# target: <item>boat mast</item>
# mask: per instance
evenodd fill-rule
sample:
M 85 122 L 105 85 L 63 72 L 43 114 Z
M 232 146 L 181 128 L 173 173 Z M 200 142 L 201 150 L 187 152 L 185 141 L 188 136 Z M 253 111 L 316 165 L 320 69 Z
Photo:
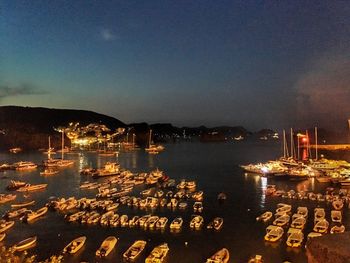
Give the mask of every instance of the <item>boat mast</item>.
M 136 137 L 135 133 L 133 133 L 132 142 L 132 146 L 135 147 L 135 135 Z
M 286 152 L 285 137 L 285 130 L 283 130 L 283 157 L 286 158 Z
M 152 131 L 150 128 L 149 137 L 149 149 L 151 146 L 151 141 Z
M 61 144 L 62 147 L 61 158 L 63 161 L 64 157 L 64 129 L 62 129 L 62 137 L 61 141 L 62 145 Z
M 48 159 L 51 159 L 51 140 L 49 135 L 48 140 L 49 144 L 48 153 Z
M 300 134 L 297 134 L 297 158 L 299 161 L 300 157 L 300 143 L 299 136 L 298 135 Z
M 317 127 L 315 127 L 315 158 L 317 161 L 318 157 L 318 134 Z
M 291 138 L 289 139 L 291 139 L 290 143 L 291 147 L 291 158 L 293 158 L 294 160 L 295 156 L 294 142 L 293 137 L 293 130 L 291 127 L 291 135 L 290 133 Z

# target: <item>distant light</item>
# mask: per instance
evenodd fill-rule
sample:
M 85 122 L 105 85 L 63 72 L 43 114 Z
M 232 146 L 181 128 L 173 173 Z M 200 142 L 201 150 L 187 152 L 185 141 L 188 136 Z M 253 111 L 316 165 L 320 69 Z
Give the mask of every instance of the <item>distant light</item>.
M 262 167 L 261 170 L 263 173 L 268 173 L 269 171 L 270 170 L 266 167 Z

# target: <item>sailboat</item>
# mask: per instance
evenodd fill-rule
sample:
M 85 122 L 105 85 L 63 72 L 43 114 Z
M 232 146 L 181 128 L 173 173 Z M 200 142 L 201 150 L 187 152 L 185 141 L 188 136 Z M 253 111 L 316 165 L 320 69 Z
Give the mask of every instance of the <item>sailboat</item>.
M 293 131 L 291 128 L 291 154 L 289 157 L 288 143 L 287 145 L 286 133 L 284 129 L 283 132 L 283 158 L 282 156 L 279 160 L 283 165 L 290 166 L 298 166 L 298 162 L 296 162 L 293 156 L 294 143 L 293 138 Z
M 61 159 L 54 159 L 50 158 L 50 154 L 48 160 L 45 160 L 44 162 L 44 166 L 46 167 L 53 168 L 62 167 L 66 167 L 71 165 L 75 162 L 72 160 L 65 160 L 64 157 L 64 129 L 62 129 L 62 135 L 61 142 L 62 144 Z
M 150 154 L 158 154 L 159 152 L 164 150 L 164 146 L 160 145 L 158 145 L 152 144 L 152 131 L 150 128 L 149 137 L 149 141 L 148 146 L 149 147 L 145 148 L 145 151 L 149 153 Z
M 56 152 L 55 152 L 53 147 L 51 147 L 51 138 L 49 135 L 48 140 L 48 147 L 47 151 L 44 151 L 43 153 L 48 155 L 49 160 L 50 159 L 50 155 L 52 154 L 56 154 Z

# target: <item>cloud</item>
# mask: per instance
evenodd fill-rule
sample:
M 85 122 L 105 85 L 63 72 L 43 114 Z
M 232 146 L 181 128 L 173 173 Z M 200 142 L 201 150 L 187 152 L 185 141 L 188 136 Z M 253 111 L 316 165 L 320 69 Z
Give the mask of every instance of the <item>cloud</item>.
M 1 85 L 0 86 L 0 99 L 3 99 L 9 97 L 13 97 L 17 96 L 28 95 L 45 94 L 46 92 L 31 84 L 25 83 L 27 84 L 22 84 L 17 86 Z
M 322 125 L 329 126 L 338 125 L 346 122 L 347 119 L 350 118 L 350 57 L 348 56 L 349 52 L 338 52 L 324 55 L 319 59 L 314 62 L 307 73 L 300 77 L 295 86 L 296 92 L 296 112 L 300 122 L 317 122 Z
M 118 37 L 109 29 L 105 29 L 107 28 L 103 29 L 100 32 L 102 39 L 106 41 L 111 41 L 116 39 Z

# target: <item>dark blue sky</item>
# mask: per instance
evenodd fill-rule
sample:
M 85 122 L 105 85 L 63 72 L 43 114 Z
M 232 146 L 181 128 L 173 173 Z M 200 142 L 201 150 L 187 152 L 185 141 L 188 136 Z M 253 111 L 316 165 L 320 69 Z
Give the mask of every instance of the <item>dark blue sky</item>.
M 85 109 L 107 114 L 118 118 L 125 122 L 171 122 L 176 125 L 243 125 L 251 129 L 266 127 L 279 128 L 288 126 L 343 125 L 350 116 L 350 3 L 345 1 L 164 1 L 22 1 L 7 0 L 1 2 L 0 33 L 0 104 Z

